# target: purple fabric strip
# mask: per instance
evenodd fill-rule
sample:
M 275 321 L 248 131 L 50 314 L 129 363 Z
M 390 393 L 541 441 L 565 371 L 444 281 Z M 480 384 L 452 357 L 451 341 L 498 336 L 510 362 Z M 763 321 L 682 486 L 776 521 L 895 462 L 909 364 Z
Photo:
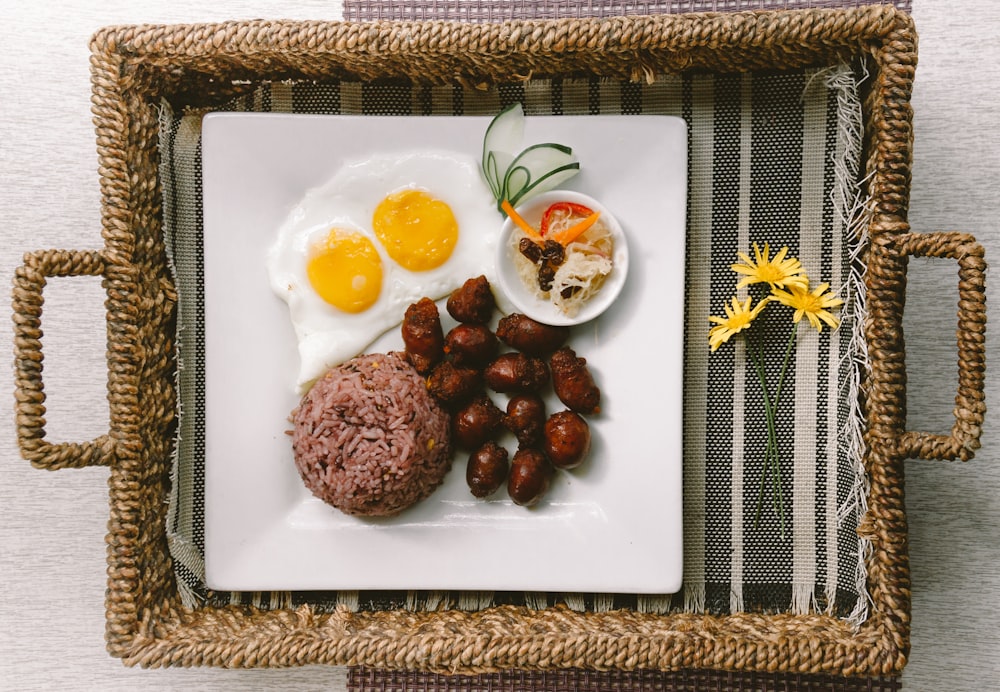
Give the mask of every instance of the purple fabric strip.
M 611 689 L 620 692 L 689 692 L 695 690 L 713 690 L 717 692 L 897 692 L 902 689 L 899 678 L 850 678 L 816 675 L 698 670 L 662 671 L 598 671 L 572 670 L 543 672 L 535 671 L 513 671 L 469 676 L 463 675 L 438 675 L 415 671 L 389 671 L 363 667 L 350 668 L 348 679 L 348 692 L 604 692 Z
M 733 12 L 738 11 L 857 7 L 871 5 L 893 5 L 908 13 L 912 8 L 912 0 L 344 0 L 344 19 L 351 21 L 394 20 L 424 21 L 429 20 L 456 20 L 474 22 L 495 22 L 518 19 L 539 19 L 703 12 Z

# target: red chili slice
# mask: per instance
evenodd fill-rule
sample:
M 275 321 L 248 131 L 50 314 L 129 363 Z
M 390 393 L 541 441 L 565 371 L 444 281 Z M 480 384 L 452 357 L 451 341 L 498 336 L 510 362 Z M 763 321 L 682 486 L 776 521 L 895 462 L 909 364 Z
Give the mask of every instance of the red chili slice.
M 571 216 L 580 216 L 584 217 L 591 216 L 594 212 L 589 208 L 580 204 L 569 202 L 558 202 L 549 206 L 543 214 L 540 223 L 540 234 L 544 237 L 547 233 L 553 217 L 557 214 L 562 213 Z

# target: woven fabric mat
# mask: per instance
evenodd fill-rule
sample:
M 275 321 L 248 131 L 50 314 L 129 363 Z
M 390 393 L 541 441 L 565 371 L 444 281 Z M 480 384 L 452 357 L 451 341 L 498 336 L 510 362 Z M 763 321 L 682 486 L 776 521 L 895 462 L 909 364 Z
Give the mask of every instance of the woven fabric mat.
M 858 436 L 862 428 L 855 389 L 863 357 L 857 336 L 863 297 L 853 259 L 860 239 L 851 230 L 860 153 L 860 104 L 853 72 L 845 66 L 819 71 L 719 76 L 667 76 L 642 84 L 603 80 L 534 80 L 485 90 L 386 84 L 266 84 L 227 105 L 229 110 L 380 115 L 487 115 L 517 99 L 529 114 L 674 114 L 689 123 L 689 216 L 687 236 L 684 458 L 685 532 L 684 592 L 674 595 L 465 592 L 209 593 L 204 586 L 204 338 L 200 114 L 173 115 L 165 106 L 160 130 L 165 229 L 178 284 L 181 413 L 168 535 L 182 593 L 190 603 L 248 603 L 267 608 L 308 602 L 322 608 L 340 604 L 356 609 L 477 609 L 505 602 L 544 608 L 560 601 L 577 610 L 635 609 L 652 612 L 826 612 L 860 621 L 865 617 L 863 550 L 855 531 L 864 500 Z M 780 436 L 789 534 L 780 536 L 778 515 L 766 507 L 758 527 L 753 520 L 762 479 L 765 430 L 761 400 L 743 353 L 731 345 L 709 354 L 707 315 L 722 314 L 737 282 L 729 264 L 753 242 L 788 245 L 815 281 L 830 282 L 847 301 L 838 331 L 802 329 L 782 399 Z M 770 362 L 781 362 L 789 327 L 781 320 L 767 340 Z
M 695 12 L 733 12 L 737 11 L 856 7 L 870 5 L 893 5 L 902 10 L 909 12 L 912 6 L 912 0 L 344 0 L 344 18 L 353 21 L 384 20 L 455 20 L 477 22 L 495 22 L 514 19 L 537 19 L 614 16 L 641 14 L 673 14 Z

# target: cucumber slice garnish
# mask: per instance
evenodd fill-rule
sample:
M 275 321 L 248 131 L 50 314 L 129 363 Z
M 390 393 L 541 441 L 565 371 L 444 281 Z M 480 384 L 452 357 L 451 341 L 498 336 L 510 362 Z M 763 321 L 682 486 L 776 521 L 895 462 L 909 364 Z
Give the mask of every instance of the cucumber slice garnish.
M 484 136 L 482 164 L 483 173 L 499 207 L 505 199 L 513 205 L 524 201 L 534 195 L 555 188 L 576 174 L 580 166 L 570 147 L 554 143 L 536 144 L 528 147 L 515 156 L 513 152 L 520 143 L 524 133 L 524 111 L 519 101 L 502 110 L 490 123 Z
M 484 136 L 483 147 L 483 171 L 495 197 L 500 198 L 503 192 L 503 181 L 508 168 L 514 160 L 514 153 L 523 138 L 524 126 L 524 113 L 520 102 L 516 102 L 503 110 L 491 121 Z
M 520 153 L 508 167 L 502 187 L 506 199 L 513 205 L 532 195 L 549 190 L 575 175 L 580 166 L 569 147 L 553 143 L 532 145 Z

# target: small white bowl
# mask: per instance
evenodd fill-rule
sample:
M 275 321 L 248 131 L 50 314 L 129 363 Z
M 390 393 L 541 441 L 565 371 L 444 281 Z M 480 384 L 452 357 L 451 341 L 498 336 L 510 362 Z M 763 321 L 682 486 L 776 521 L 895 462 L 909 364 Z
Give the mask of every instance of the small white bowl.
M 601 213 L 601 220 L 611 231 L 614 243 L 612 262 L 613 267 L 597 294 L 580 307 L 576 315 L 570 317 L 564 314 L 550 301 L 538 298 L 518 275 L 513 261 L 518 249 L 511 247 L 511 236 L 517 226 L 509 218 L 504 221 L 497 247 L 497 274 L 500 289 L 518 311 L 541 323 L 559 326 L 570 326 L 585 323 L 598 317 L 615 301 L 622 289 L 628 272 L 629 253 L 625 234 L 615 217 L 597 200 L 581 193 L 563 190 L 552 190 L 531 198 L 516 208 L 517 213 L 535 228 L 539 227 L 542 214 L 552 204 L 558 202 L 570 202 L 580 204 Z

